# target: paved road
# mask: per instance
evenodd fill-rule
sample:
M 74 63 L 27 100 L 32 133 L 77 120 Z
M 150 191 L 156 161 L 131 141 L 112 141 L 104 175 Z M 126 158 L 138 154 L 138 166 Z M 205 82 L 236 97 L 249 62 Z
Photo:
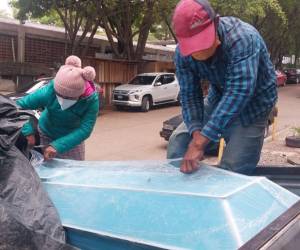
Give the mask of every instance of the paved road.
M 162 122 L 176 114 L 180 113 L 180 107 L 171 106 L 154 109 L 147 113 L 135 111 L 113 111 L 105 110 L 103 115 L 99 117 L 93 133 L 86 143 L 86 155 L 88 160 L 146 160 L 165 159 L 167 143 L 159 136 L 159 132 L 162 126 Z M 281 130 L 287 126 L 300 126 L 300 85 L 289 85 L 279 89 L 279 99 L 278 103 L 279 113 L 277 130 Z
M 300 127 L 300 86 L 299 84 L 297 85 L 287 85 L 284 87 L 278 89 L 279 96 L 278 103 L 279 112 L 278 117 L 278 128 L 279 130 L 285 127 L 289 126 L 296 127 Z
M 161 130 L 163 121 L 175 115 L 180 113 L 180 107 L 176 106 L 166 106 L 164 107 L 156 108 L 146 113 L 135 111 L 113 111 L 105 110 L 103 115 L 99 117 L 92 135 L 86 142 L 86 156 L 87 160 L 138 160 L 147 159 L 152 160 L 165 158 L 167 142 L 159 136 L 159 131 Z

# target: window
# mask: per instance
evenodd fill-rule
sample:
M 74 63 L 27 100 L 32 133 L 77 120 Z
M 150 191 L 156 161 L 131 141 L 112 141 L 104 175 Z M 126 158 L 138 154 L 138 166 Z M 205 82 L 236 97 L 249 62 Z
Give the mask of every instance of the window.
M 138 85 L 151 85 L 153 81 L 155 78 L 155 76 L 140 75 L 135 77 L 127 84 Z
M 174 75 L 170 74 L 168 75 L 164 75 L 163 82 L 163 84 L 167 84 L 172 83 L 175 79 Z
M 162 85 L 163 83 L 163 76 L 159 76 L 156 80 L 155 82 L 158 83 L 159 81 Z

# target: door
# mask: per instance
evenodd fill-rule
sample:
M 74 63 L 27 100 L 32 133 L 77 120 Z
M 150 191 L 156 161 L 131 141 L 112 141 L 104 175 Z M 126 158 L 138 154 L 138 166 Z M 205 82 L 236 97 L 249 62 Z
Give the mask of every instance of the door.
M 156 103 L 164 101 L 166 98 L 166 93 L 167 91 L 166 86 L 163 85 L 163 79 L 164 79 L 162 75 L 157 77 L 152 87 L 152 90 L 153 102 Z
M 164 99 L 165 101 L 176 100 L 179 92 L 179 86 L 174 74 L 166 74 L 162 76 L 164 77 L 163 78 L 164 94 Z

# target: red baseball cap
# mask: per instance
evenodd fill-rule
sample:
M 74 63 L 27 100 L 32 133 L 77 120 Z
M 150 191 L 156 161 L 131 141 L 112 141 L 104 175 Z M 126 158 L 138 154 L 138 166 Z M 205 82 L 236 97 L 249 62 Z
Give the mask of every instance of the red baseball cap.
M 214 22 L 215 17 L 215 13 L 211 6 L 207 0 L 181 0 L 177 5 L 173 17 L 173 25 L 179 45 L 180 53 L 184 56 L 188 56 L 195 52 L 208 49 L 212 46 L 215 41 L 216 35 L 216 30 Z

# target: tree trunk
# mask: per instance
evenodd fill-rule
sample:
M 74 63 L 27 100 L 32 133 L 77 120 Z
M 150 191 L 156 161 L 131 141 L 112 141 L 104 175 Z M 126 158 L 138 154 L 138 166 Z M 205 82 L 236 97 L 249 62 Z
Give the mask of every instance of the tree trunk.
M 90 34 L 88 41 L 84 48 L 81 52 L 81 57 L 82 57 L 86 56 L 89 48 L 92 44 L 93 43 L 93 39 L 96 33 L 100 23 L 100 20 L 98 19 L 93 28 L 91 33 Z
M 150 28 L 153 22 L 153 17 L 154 5 L 155 1 L 153 0 L 146 0 L 146 4 L 147 8 L 146 9 L 146 13 L 142 22 L 142 23 L 137 44 L 136 49 L 135 56 L 135 60 L 141 60 L 144 52 L 145 47 L 148 37 Z
M 178 41 L 176 35 L 173 30 L 166 16 L 164 16 L 164 21 L 166 24 L 176 44 L 178 43 Z

